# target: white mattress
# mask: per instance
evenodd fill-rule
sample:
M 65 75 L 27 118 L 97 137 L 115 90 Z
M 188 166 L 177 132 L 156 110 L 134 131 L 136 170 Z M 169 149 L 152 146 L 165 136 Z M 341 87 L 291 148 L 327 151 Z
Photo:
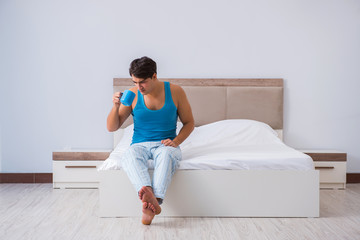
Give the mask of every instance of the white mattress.
M 213 123 L 198 127 L 192 133 L 180 146 L 182 150 L 182 159 L 179 163 L 178 169 L 195 170 L 218 170 L 222 169 L 243 170 L 263 170 L 267 169 L 276 170 L 314 170 L 313 161 L 309 156 L 286 145 L 277 137 L 277 133 L 266 124 L 261 122 L 250 120 L 238 120 L 226 120 Z M 98 170 L 121 169 L 121 157 L 124 151 L 130 146 L 133 126 L 129 126 L 125 130 L 123 138 L 118 145 Z M 153 169 L 153 160 L 148 160 L 148 168 Z M 181 124 L 178 124 L 178 128 L 181 128 Z
M 252 169 L 257 170 L 265 169 L 280 170 L 307 170 L 314 169 L 313 161 L 309 156 L 289 147 L 285 145 L 269 145 L 260 147 L 248 146 L 243 146 L 236 149 L 223 147 L 224 148 L 203 148 L 202 150 L 207 151 L 207 155 L 195 154 L 191 151 L 183 151 L 183 158 L 179 165 L 179 169 L 204 169 L 202 170 L 211 169 L 244 169 L 248 170 Z

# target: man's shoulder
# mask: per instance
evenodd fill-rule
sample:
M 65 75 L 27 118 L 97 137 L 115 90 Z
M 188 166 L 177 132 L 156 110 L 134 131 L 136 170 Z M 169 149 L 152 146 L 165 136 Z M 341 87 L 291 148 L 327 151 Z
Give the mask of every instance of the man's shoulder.
M 137 93 L 137 87 L 135 86 L 129 89 L 129 90 L 135 93 Z
M 184 101 L 186 98 L 186 94 L 183 88 L 179 85 L 174 84 L 170 83 L 170 85 L 171 95 L 173 96 L 173 100 L 178 103 Z
M 183 92 L 183 88 L 179 85 L 178 85 L 171 83 L 170 84 L 170 88 L 173 93 L 173 91 L 178 92 Z

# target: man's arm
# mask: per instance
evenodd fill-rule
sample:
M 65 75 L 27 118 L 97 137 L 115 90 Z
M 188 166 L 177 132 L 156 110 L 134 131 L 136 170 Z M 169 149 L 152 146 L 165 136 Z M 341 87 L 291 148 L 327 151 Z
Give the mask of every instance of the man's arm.
M 179 86 L 174 86 L 174 93 L 175 93 L 178 104 L 178 113 L 180 121 L 184 124 L 180 131 L 178 135 L 171 141 L 170 139 L 164 140 L 162 142 L 164 145 L 177 147 L 179 145 L 190 135 L 194 128 L 194 121 L 190 104 L 189 103 L 185 93 L 183 89 Z
M 108 116 L 107 121 L 107 127 L 108 131 L 112 132 L 118 130 L 129 116 L 130 115 L 132 110 L 132 106 L 125 106 L 120 103 L 120 92 L 116 92 L 113 96 L 113 106 Z

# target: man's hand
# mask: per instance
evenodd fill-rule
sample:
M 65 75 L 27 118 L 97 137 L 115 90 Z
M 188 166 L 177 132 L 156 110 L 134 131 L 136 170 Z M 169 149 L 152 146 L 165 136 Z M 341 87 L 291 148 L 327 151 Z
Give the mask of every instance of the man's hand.
M 122 94 L 121 92 L 115 92 L 113 95 L 112 100 L 114 104 L 115 107 L 116 105 L 117 109 L 120 105 L 120 98 Z
M 178 145 L 179 144 L 176 144 L 173 140 L 169 139 L 164 139 L 166 140 L 161 140 L 161 143 L 165 145 L 166 146 L 171 146 L 176 148 Z

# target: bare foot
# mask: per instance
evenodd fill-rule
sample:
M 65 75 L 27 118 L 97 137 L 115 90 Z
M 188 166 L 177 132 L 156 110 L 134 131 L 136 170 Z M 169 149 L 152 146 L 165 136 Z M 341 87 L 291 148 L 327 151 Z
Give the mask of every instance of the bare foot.
M 155 210 L 155 214 L 157 215 L 161 213 L 161 208 L 159 204 L 150 187 L 143 186 L 139 192 L 139 197 L 141 193 L 141 198 L 142 202 L 145 202 L 150 203 L 154 206 Z
M 141 220 L 144 225 L 150 225 L 155 215 L 155 208 L 151 203 L 143 202 L 143 207 L 142 212 L 143 210 L 142 220 Z
M 145 186 L 143 186 L 138 193 L 139 198 L 141 201 L 145 192 L 145 190 L 143 190 L 148 188 Z

